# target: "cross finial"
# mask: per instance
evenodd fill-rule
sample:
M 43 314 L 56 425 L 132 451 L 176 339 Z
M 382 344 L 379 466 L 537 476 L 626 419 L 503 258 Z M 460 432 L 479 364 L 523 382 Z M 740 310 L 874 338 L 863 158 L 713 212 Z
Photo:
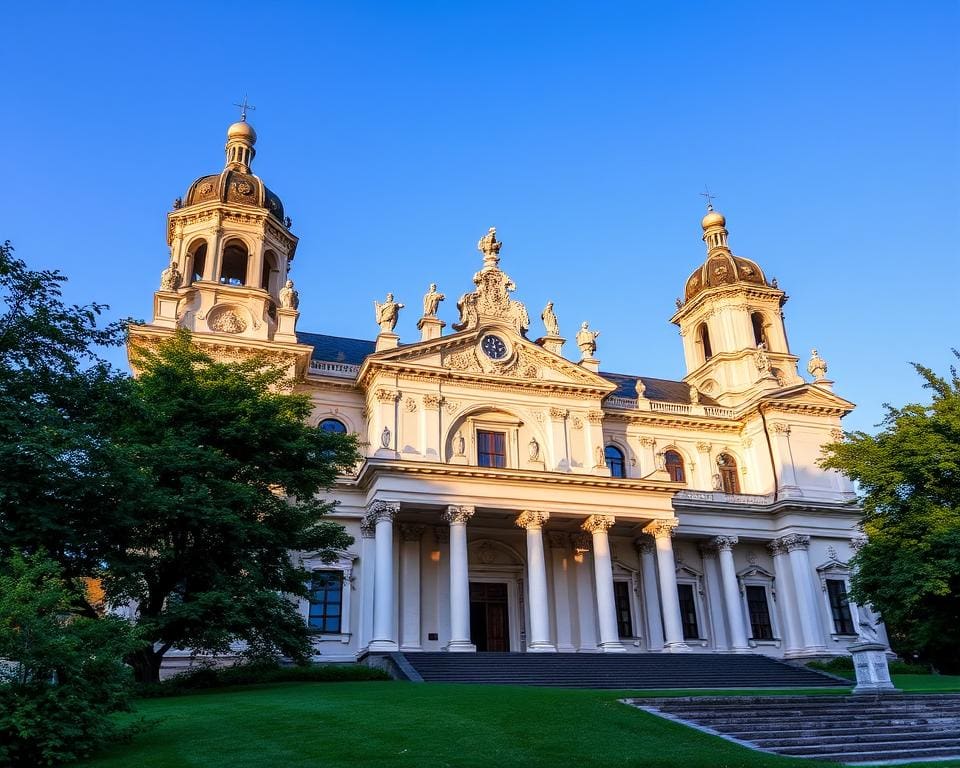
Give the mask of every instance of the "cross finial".
M 710 192 L 708 187 L 705 184 L 705 192 L 699 194 L 707 199 L 707 207 L 708 211 L 713 211 L 712 200 L 717 196 Z
M 234 106 L 241 107 L 241 114 L 240 119 L 242 122 L 246 122 L 247 116 L 247 110 L 255 111 L 256 107 L 249 104 L 247 99 L 247 95 L 245 93 L 244 98 L 242 103 L 234 103 Z

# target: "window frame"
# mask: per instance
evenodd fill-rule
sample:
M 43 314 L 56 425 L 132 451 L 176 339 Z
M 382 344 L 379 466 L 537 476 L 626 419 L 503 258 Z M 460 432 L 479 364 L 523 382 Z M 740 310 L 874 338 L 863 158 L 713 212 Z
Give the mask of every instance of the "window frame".
M 345 575 L 342 569 L 312 569 L 309 589 L 307 623 L 308 628 L 312 633 L 332 635 L 337 635 L 343 633 L 344 597 Z M 319 601 L 315 597 L 318 591 L 315 587 L 315 580 L 321 575 L 328 578 L 336 577 L 336 588 L 332 590 L 328 587 L 324 589 L 324 599 Z M 331 617 L 336 617 L 336 629 L 329 629 L 327 624 Z M 323 610 L 318 617 L 314 613 L 315 606 L 320 606 Z M 314 618 L 321 618 L 321 627 L 313 624 Z M 329 596 L 335 593 L 339 598 L 335 601 L 330 600 Z M 335 606 L 337 610 L 333 614 L 327 609 L 331 606 Z
M 335 433 L 338 434 L 349 434 L 349 429 L 342 419 L 331 416 L 326 416 L 319 420 L 316 427 L 322 431 Z M 325 429 L 324 424 L 338 423 L 342 428 L 342 430 L 332 429 L 334 430 Z
M 827 601 L 834 634 L 844 636 L 857 636 L 854 611 L 850 600 L 847 579 L 842 577 L 826 575 L 824 581 Z M 831 583 L 839 585 L 843 592 L 838 595 L 840 601 L 838 605 L 834 605 L 834 595 L 831 591 Z M 844 631 L 847 627 L 841 627 L 840 621 L 849 622 L 849 631 Z M 846 618 L 838 618 L 837 613 L 846 611 Z
M 477 466 L 485 468 L 507 468 L 509 463 L 508 456 L 508 432 L 505 430 L 497 430 L 478 426 L 475 432 Z M 482 444 L 487 437 L 492 438 L 494 451 L 482 451 Z M 497 457 L 501 459 L 503 463 L 484 463 L 482 457 Z M 500 439 L 502 449 L 501 453 L 495 452 L 497 439 Z
M 700 641 L 704 639 L 702 636 L 702 623 L 697 598 L 698 592 L 696 583 L 689 581 L 680 581 L 677 585 L 679 609 L 683 636 L 683 640 Z M 693 618 L 693 622 L 692 627 L 696 630 L 696 634 L 688 634 L 688 629 L 689 625 L 684 610 L 684 600 L 682 595 L 686 590 L 690 590 L 690 606 L 692 610 Z
M 617 445 L 613 443 L 607 443 L 604 447 L 604 460 L 611 473 L 611 477 L 618 478 L 627 478 L 627 461 L 625 451 Z M 618 475 L 614 470 L 614 465 L 619 465 L 620 472 Z M 613 452 L 617 455 L 611 457 L 608 452 Z
M 634 615 L 632 593 L 634 586 L 633 579 L 620 579 L 614 578 L 614 596 L 618 630 L 618 635 L 621 640 L 626 639 L 633 640 L 638 637 L 634 620 Z M 624 629 L 628 629 L 628 633 L 624 633 Z
M 718 455 L 715 462 L 720 479 L 721 491 L 726 494 L 731 495 L 742 494 L 739 477 L 740 467 L 736 457 L 730 452 L 725 450 Z M 728 457 L 732 464 L 725 463 L 721 464 L 721 458 Z M 728 484 L 727 479 L 732 479 L 732 485 Z
M 664 469 L 670 475 L 671 481 L 687 484 L 685 466 L 685 461 L 683 456 L 679 451 L 674 448 L 669 448 L 664 451 Z M 680 478 L 676 478 L 671 470 L 671 463 L 667 460 L 670 454 L 675 455 L 679 461 Z M 673 466 L 677 466 L 675 463 Z
M 751 635 L 750 639 L 759 642 L 768 642 L 776 640 L 776 634 L 773 619 L 773 613 L 770 608 L 770 597 L 767 585 L 754 583 L 744 583 L 744 601 Z M 751 591 L 759 590 L 762 595 L 763 612 L 766 620 L 765 624 L 768 631 L 768 636 L 761 636 L 757 634 L 757 626 L 754 621 L 754 612 L 752 606 Z

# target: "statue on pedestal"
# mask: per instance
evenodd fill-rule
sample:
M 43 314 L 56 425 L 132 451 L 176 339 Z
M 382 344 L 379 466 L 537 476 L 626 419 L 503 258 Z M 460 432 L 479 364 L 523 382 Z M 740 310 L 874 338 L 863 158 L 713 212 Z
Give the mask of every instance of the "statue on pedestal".
M 294 288 L 294 284 L 292 280 L 287 280 L 284 286 L 279 293 L 280 304 L 282 308 L 293 309 L 298 309 L 299 303 L 299 296 L 298 291 Z
M 182 279 L 182 275 L 179 270 L 177 265 L 176 260 L 171 260 L 169 267 L 164 270 L 161 274 L 160 289 L 164 291 L 176 291 L 181 285 Z
M 588 322 L 584 321 L 576 335 L 576 342 L 581 352 L 583 358 L 591 358 L 595 355 L 597 347 L 596 340 L 601 332 L 589 330 Z
M 445 299 L 445 295 L 437 291 L 437 287 L 435 283 L 431 283 L 428 291 L 423 298 L 423 317 L 435 317 L 438 310 L 439 303 Z
M 546 306 L 541 315 L 546 331 L 548 336 L 559 336 L 560 333 L 558 320 L 554 312 L 553 307 L 554 306 L 552 301 L 548 301 Z
M 814 378 L 815 382 L 823 381 L 826 377 L 827 369 L 827 363 L 820 357 L 816 348 L 811 351 L 811 357 L 807 365 L 807 370 Z
M 392 333 L 398 320 L 399 312 L 405 305 L 394 301 L 394 297 L 392 293 L 387 293 L 384 304 L 374 301 L 376 321 L 380 328 L 380 333 Z

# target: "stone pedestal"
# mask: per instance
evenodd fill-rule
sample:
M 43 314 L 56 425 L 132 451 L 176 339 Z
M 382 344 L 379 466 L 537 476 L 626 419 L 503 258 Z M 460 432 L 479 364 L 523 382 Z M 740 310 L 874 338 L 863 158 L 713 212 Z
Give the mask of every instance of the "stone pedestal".
M 596 358 L 592 357 L 584 357 L 579 363 L 582 367 L 595 373 L 599 372 L 600 361 Z
M 562 348 L 566 340 L 560 336 L 550 335 L 538 338 L 535 343 L 541 346 L 548 351 L 559 356 L 562 356 Z
M 853 694 L 869 694 L 898 692 L 890 678 L 886 654 L 886 646 L 880 643 L 866 642 L 852 645 L 847 647 L 853 658 L 856 675 L 856 685 L 853 690 Z
M 300 313 L 297 309 L 280 307 L 276 310 L 277 314 L 277 326 L 274 338 L 277 341 L 283 341 L 296 342 L 296 323 Z
M 377 336 L 375 342 L 375 351 L 378 352 L 385 350 L 397 348 L 399 344 L 399 335 L 391 332 L 380 332 Z
M 425 316 L 420 318 L 417 324 L 417 328 L 421 331 L 421 341 L 427 341 L 438 338 L 442 335 L 442 330 L 447 323 L 435 317 L 429 317 Z
M 154 315 L 153 324 L 161 327 L 172 328 L 176 327 L 177 321 L 177 314 L 180 298 L 180 294 L 176 291 L 159 290 L 154 293 Z

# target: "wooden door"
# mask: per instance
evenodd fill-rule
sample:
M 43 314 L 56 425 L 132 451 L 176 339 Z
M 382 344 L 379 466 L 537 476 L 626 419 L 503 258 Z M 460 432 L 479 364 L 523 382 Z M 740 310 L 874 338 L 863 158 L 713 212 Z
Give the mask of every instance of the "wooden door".
M 505 652 L 510 651 L 507 591 L 507 585 L 502 583 L 471 582 L 470 587 L 471 619 L 471 638 L 479 651 L 496 652 Z

